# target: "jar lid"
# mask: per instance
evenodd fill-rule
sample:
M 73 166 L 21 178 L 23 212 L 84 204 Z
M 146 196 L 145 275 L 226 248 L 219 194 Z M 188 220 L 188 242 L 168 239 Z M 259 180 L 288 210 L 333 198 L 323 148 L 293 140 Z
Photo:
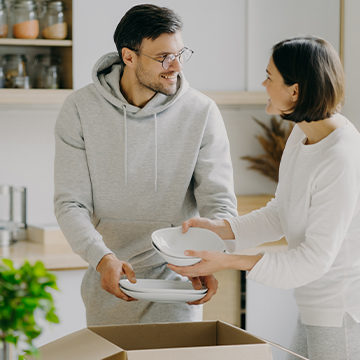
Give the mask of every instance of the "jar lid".
M 4 57 L 5 60 L 16 60 L 14 59 L 25 60 L 26 62 L 26 56 L 23 54 L 5 54 Z
M 64 4 L 63 1 L 61 1 L 55 0 L 57 1 L 52 1 L 48 2 L 47 7 L 49 8 L 47 9 L 51 9 L 62 10 L 64 8 Z
M 60 63 L 60 59 L 57 57 L 53 55 L 45 54 L 36 54 L 34 58 L 34 62 L 43 64 L 44 65 L 49 66 L 54 64 L 55 65 L 59 65 Z
M 36 4 L 35 4 L 34 0 L 15 0 L 14 7 L 25 7 L 31 9 L 32 9 L 36 8 Z

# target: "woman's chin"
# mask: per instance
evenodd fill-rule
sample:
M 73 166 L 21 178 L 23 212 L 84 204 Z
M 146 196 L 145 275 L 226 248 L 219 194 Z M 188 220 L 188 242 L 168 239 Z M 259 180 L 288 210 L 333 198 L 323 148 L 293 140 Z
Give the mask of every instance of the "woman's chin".
M 272 102 L 268 102 L 265 109 L 266 113 L 270 115 L 278 115 L 278 113 L 273 107 L 271 103 Z

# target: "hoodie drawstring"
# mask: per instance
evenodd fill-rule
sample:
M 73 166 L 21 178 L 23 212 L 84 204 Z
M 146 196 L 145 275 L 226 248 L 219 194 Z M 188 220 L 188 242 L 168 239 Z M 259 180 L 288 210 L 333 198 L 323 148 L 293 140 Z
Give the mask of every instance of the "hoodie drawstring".
M 128 155 L 127 152 L 127 116 L 126 107 L 127 106 L 123 105 L 124 119 L 124 169 L 125 181 L 125 185 L 127 185 L 128 176 L 127 171 L 127 159 Z
M 154 117 L 154 139 L 155 151 L 154 158 L 155 165 L 154 163 L 155 176 L 155 180 L 154 184 L 155 188 L 155 192 L 157 192 L 158 168 L 158 153 L 157 134 L 157 116 L 155 112 Z

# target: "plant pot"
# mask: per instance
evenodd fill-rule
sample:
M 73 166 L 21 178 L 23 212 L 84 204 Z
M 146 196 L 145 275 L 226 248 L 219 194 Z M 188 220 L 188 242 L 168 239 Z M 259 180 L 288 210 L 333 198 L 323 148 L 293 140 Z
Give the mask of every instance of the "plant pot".
M 16 349 L 15 351 L 14 345 L 3 341 L 0 341 L 0 360 L 16 360 L 17 358 Z

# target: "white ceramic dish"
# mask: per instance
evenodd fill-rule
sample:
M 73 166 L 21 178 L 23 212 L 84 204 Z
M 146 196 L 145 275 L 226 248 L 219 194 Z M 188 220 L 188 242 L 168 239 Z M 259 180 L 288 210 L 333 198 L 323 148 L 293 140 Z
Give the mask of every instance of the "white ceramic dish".
M 204 297 L 207 294 L 201 293 L 203 294 L 181 293 L 171 293 L 153 292 L 155 293 L 136 291 L 132 291 L 122 287 L 120 287 L 123 292 L 127 295 L 136 299 L 145 300 L 153 302 L 170 303 L 186 302 L 190 302 L 198 300 Z
M 204 294 L 208 291 L 206 288 L 198 290 L 194 289 L 191 282 L 189 281 L 154 279 L 137 279 L 137 282 L 135 284 L 131 283 L 128 279 L 121 279 L 119 283 L 120 287 L 132 291 L 143 292 L 158 293 L 165 293 L 199 294 Z
M 201 258 L 191 257 L 176 257 L 168 255 L 158 249 L 156 245 L 152 243 L 155 250 L 167 263 L 172 264 L 178 266 L 188 266 L 193 265 L 201 261 Z
M 182 233 L 181 227 L 172 227 L 157 230 L 152 233 L 152 240 L 159 250 L 163 253 L 171 256 L 189 258 L 184 255 L 184 250 L 195 250 L 200 251 L 204 250 L 226 252 L 226 247 L 224 242 L 218 235 L 211 231 L 206 229 L 191 227 L 186 233 Z
M 152 242 L 152 246 L 157 250 L 160 252 L 161 252 L 166 255 L 174 258 L 181 259 L 196 258 L 192 256 L 185 256 L 187 255 L 179 256 L 175 256 L 167 254 L 159 249 L 154 242 L 153 240 Z

